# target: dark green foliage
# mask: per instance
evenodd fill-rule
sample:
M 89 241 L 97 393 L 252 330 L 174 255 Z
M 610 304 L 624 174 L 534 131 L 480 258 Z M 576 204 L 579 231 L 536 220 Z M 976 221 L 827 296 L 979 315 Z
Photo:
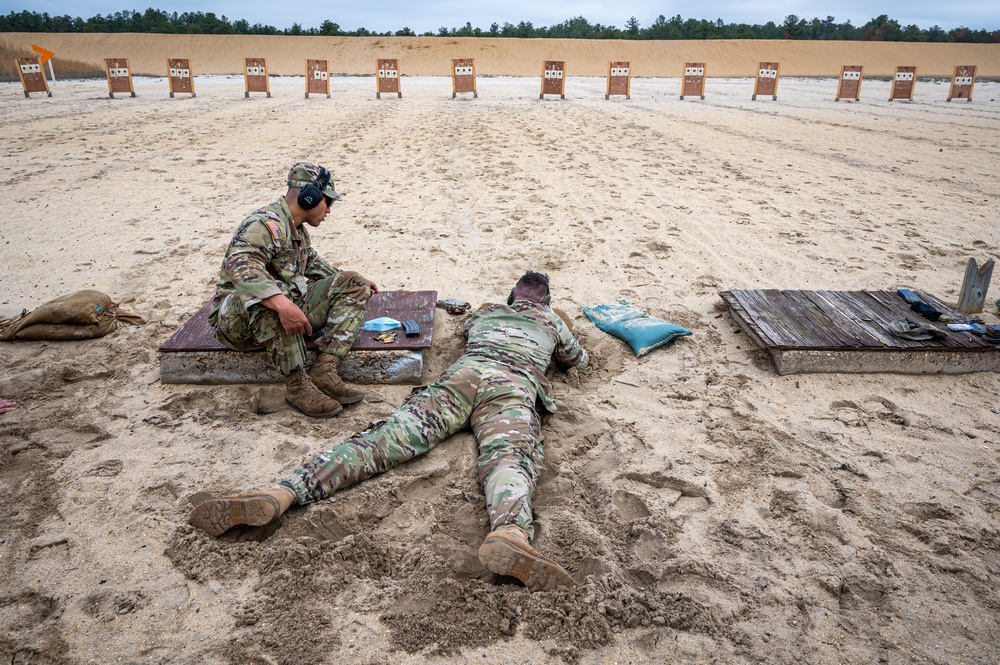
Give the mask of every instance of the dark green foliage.
M 487 31 L 467 23 L 461 28 L 441 27 L 436 33 L 426 32 L 421 36 L 547 38 L 672 40 L 731 39 L 770 39 L 1000 43 L 1000 30 L 975 30 L 964 27 L 957 27 L 947 31 L 936 25 L 925 30 L 913 24 L 905 26 L 883 14 L 856 28 L 849 20 L 838 24 L 833 16 L 809 20 L 788 14 L 780 25 L 770 22 L 765 24 L 725 23 L 721 18 L 714 21 L 683 19 L 679 14 L 671 18 L 660 15 L 646 28 L 634 16 L 627 19 L 622 28 L 590 22 L 580 15 L 555 25 L 535 27 L 531 22 L 492 24 Z M 144 12 L 126 11 L 86 19 L 24 11 L 0 15 L 0 32 L 97 32 L 106 33 L 129 32 L 142 33 L 361 36 L 416 36 L 409 27 L 377 34 L 362 27 L 352 31 L 342 30 L 339 24 L 325 19 L 320 26 L 306 28 L 297 23 L 282 31 L 270 25 L 250 24 L 243 19 L 233 21 L 210 12 L 170 13 L 150 8 Z

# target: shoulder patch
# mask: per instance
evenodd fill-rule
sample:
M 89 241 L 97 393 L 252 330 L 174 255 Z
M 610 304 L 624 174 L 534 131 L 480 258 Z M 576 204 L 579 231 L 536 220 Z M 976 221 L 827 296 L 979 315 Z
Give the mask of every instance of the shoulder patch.
M 281 241 L 284 236 L 284 232 L 281 226 L 277 222 L 268 220 L 265 224 L 272 236 L 275 241 Z

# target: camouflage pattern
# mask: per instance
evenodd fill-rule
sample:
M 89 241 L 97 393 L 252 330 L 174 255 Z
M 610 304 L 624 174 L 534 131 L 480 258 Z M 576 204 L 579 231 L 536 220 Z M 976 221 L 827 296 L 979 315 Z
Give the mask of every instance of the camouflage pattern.
M 287 179 L 287 186 L 292 187 L 303 188 L 309 184 L 314 183 L 319 174 L 319 167 L 306 162 L 297 162 L 290 170 Z M 334 200 L 342 200 L 342 197 L 336 192 L 331 173 L 331 179 L 328 185 L 323 191 L 324 195 Z
M 266 348 L 282 374 L 287 375 L 306 365 L 305 339 L 300 335 L 289 335 L 284 332 L 277 313 L 258 303 L 276 294 L 284 294 L 304 312 L 318 336 L 315 340 L 318 352 L 344 356 L 349 350 L 360 326 L 371 291 L 369 284 L 357 273 L 338 270 L 322 259 L 312 248 L 306 226 L 295 227 L 284 197 L 252 213 L 237 228 L 226 252 L 209 318 L 218 340 L 238 352 Z
M 478 479 L 484 486 L 491 525 L 517 524 L 533 536 L 531 500 L 543 460 L 542 437 L 536 401 L 540 399 L 555 410 L 544 371 L 553 357 L 562 368 L 586 367 L 590 359 L 561 319 L 545 305 L 518 300 L 512 305 L 495 305 L 475 313 L 465 325 L 469 338 L 466 353 L 432 384 L 415 389 L 389 417 L 360 434 L 328 449 L 280 481 L 295 492 L 299 505 L 321 500 L 342 489 L 425 453 L 450 436 L 470 425 L 478 443 Z

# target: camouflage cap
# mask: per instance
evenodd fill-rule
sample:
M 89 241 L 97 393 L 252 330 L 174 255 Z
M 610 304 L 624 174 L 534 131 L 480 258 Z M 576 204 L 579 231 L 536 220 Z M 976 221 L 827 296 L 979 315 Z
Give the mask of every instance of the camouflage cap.
M 297 162 L 291 169 L 288 174 L 287 183 L 288 187 L 304 187 L 315 182 L 319 174 L 320 167 L 306 162 Z M 331 180 L 323 191 L 323 195 L 335 200 L 340 200 L 343 198 L 336 192 L 331 172 Z

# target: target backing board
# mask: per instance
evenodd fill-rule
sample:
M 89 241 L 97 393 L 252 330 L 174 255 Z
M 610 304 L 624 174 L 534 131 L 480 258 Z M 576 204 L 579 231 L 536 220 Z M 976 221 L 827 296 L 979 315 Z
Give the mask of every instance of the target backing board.
M 706 63 L 685 63 L 684 74 L 682 80 L 682 87 L 680 97 L 681 101 L 687 96 L 698 96 L 701 100 L 705 99 Z
M 167 58 L 167 64 L 170 95 L 172 99 L 176 93 L 190 93 L 192 97 L 196 97 L 193 79 L 193 71 L 189 59 L 177 58 Z
M 245 89 L 245 98 L 249 98 L 250 93 L 266 93 L 267 98 L 271 98 L 266 60 L 265 58 L 244 58 L 244 65 Z
M 565 61 L 544 61 L 541 82 L 541 91 L 538 99 L 544 99 L 544 95 L 548 94 L 559 95 L 561 99 L 565 99 L 565 83 L 566 65 Z
M 848 99 L 860 100 L 860 90 L 863 77 L 863 66 L 859 65 L 844 65 L 842 67 L 835 101 L 839 101 L 842 98 Z
M 609 64 L 605 99 L 608 100 L 612 95 L 625 96 L 626 99 L 630 99 L 630 89 L 631 73 L 630 62 L 626 61 L 611 61 Z
M 476 86 L 476 78 L 475 59 L 471 58 L 461 58 L 457 59 L 452 59 L 452 76 L 453 92 L 452 97 L 455 98 L 458 93 L 472 93 L 474 98 L 478 97 Z
M 44 93 L 48 96 L 52 96 L 38 57 L 30 57 L 28 58 L 18 58 L 16 62 L 25 97 L 29 97 L 31 92 Z
M 115 93 L 125 94 L 127 93 L 132 97 L 136 96 L 134 90 L 131 72 L 129 67 L 128 60 L 124 58 L 113 58 L 104 60 L 109 90 L 109 98 L 114 98 Z
M 777 91 L 780 68 L 780 63 L 774 62 L 760 62 L 757 74 L 752 100 L 756 100 L 758 95 L 770 95 L 773 101 L 777 99 Z
M 376 65 L 377 71 L 377 92 L 376 96 L 379 100 L 382 93 L 396 93 L 398 98 L 402 97 L 401 91 L 400 72 L 399 64 L 397 59 L 377 59 Z
M 916 66 L 897 66 L 895 70 L 889 101 L 904 99 L 912 102 L 914 86 L 916 77 Z
M 960 99 L 964 98 L 971 102 L 977 67 L 974 65 L 966 65 L 964 66 L 956 66 L 949 92 L 947 100 L 949 102 L 954 98 Z
M 309 98 L 310 93 L 317 94 L 325 94 L 327 98 L 330 98 L 329 68 L 329 60 L 322 60 L 306 59 L 305 64 L 305 98 Z

